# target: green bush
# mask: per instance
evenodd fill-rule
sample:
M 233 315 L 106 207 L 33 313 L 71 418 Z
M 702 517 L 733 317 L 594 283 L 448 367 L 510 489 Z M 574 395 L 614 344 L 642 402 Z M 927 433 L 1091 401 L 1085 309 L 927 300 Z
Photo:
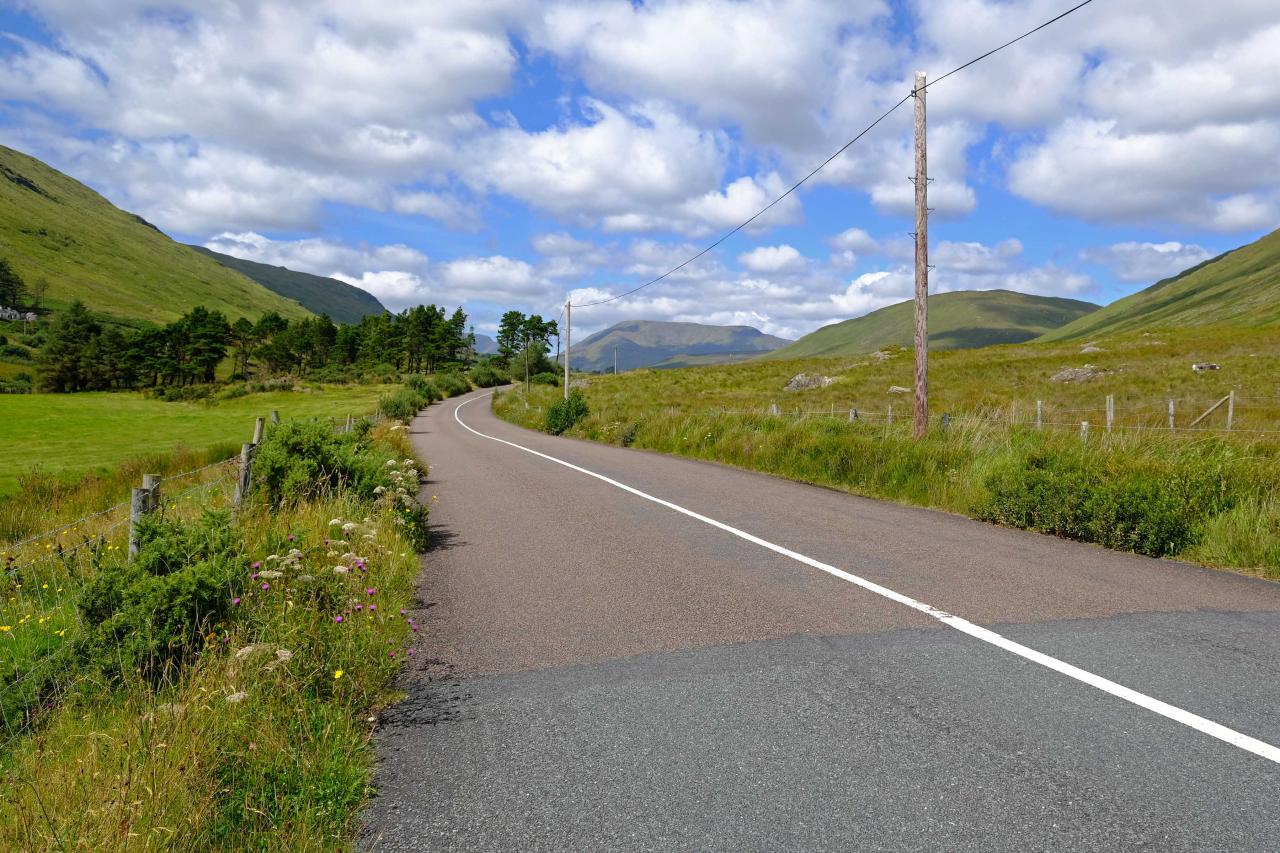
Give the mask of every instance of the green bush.
M 135 671 L 155 686 L 199 653 L 209 628 L 227 616 L 246 576 L 240 541 L 233 531 L 229 511 L 210 511 L 195 522 L 168 521 L 156 516 L 145 517 L 139 525 L 140 549 L 136 559 L 104 564 L 84 589 L 77 606 L 85 629 L 79 648 L 86 662 L 113 678 Z
M 424 408 L 435 400 L 440 399 L 438 392 L 433 389 L 436 396 L 432 397 L 406 387 L 391 394 L 382 396 L 379 400 L 379 408 L 387 417 L 407 422 L 413 419 Z
M 425 376 L 414 374 L 405 377 L 404 382 L 405 388 L 415 392 L 421 397 L 427 400 L 427 404 L 444 399 L 445 395 L 438 386 Z
M 498 371 L 491 365 L 484 363 L 471 368 L 469 375 L 471 383 L 477 387 L 486 388 L 506 384 L 510 381 L 508 377 Z
M 554 435 L 560 435 L 585 418 L 589 413 L 589 407 L 580 390 L 571 390 L 567 398 L 559 400 L 551 405 L 547 410 L 545 426 L 546 431 Z
M 467 393 L 472 390 L 471 383 L 459 372 L 452 371 L 439 374 L 435 377 L 435 381 L 443 393 L 445 397 L 452 397 Z
M 1221 472 L 1193 469 L 1185 459 L 1176 469 L 1153 465 L 1138 467 L 1117 460 L 1109 471 L 1105 460 L 1087 465 L 1081 457 L 1043 454 L 992 472 L 985 481 L 989 496 L 976 514 L 987 520 L 1158 557 L 1173 556 L 1199 541 L 1210 518 L 1229 509 L 1232 503 Z
M 329 495 L 341 487 L 351 488 L 364 498 L 371 498 L 375 487 L 388 484 L 381 462 L 370 450 L 358 431 L 337 436 L 328 422 L 312 420 L 291 420 L 271 429 L 253 457 L 252 490 L 273 506 Z
M 561 375 L 553 372 L 541 372 L 533 375 L 530 379 L 531 383 L 557 387 L 561 386 Z

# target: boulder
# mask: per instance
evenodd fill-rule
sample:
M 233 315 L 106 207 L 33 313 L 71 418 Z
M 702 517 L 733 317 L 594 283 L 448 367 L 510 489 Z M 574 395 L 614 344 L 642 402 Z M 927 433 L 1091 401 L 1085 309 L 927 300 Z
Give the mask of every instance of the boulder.
M 811 390 L 825 387 L 830 385 L 834 381 L 831 377 L 801 373 L 792 378 L 785 386 L 785 391 L 800 391 Z
M 1060 383 L 1087 381 L 1105 374 L 1105 371 L 1098 370 L 1094 365 L 1087 364 L 1082 367 L 1072 368 L 1065 368 L 1050 377 L 1050 381 Z

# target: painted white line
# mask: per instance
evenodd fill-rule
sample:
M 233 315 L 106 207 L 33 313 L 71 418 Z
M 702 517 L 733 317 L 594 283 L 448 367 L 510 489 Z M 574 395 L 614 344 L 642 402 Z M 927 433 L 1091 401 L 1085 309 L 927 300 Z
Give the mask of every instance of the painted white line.
M 594 478 L 643 499 L 665 507 L 757 545 L 856 585 L 875 594 L 923 613 L 963 633 L 1090 686 L 1273 762 L 1280 763 L 1280 748 L 1234 730 L 1213 721 L 1144 694 L 1011 640 L 997 633 L 911 597 L 663 499 L 659 498 L 603 475 L 525 446 L 480 432 L 462 421 L 459 412 L 465 405 L 492 395 L 486 394 L 459 403 L 454 410 L 454 418 L 460 426 L 479 437 L 509 446 Z

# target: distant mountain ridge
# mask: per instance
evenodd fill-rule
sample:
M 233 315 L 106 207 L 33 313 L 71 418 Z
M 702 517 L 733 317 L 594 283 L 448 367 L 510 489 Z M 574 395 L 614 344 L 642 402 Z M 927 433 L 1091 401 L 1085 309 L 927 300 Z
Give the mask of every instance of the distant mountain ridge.
M 633 320 L 622 322 L 589 336 L 572 346 L 572 369 L 587 371 L 612 371 L 616 352 L 618 371 L 657 366 L 685 366 L 680 358 L 693 358 L 692 363 L 720 363 L 746 359 L 791 343 L 784 339 L 768 335 L 750 326 L 727 326 L 657 321 Z
M 220 264 L 243 274 L 280 296 L 296 301 L 315 314 L 326 314 L 334 321 L 343 324 L 357 324 L 365 316 L 382 314 L 386 310 L 376 297 L 360 288 L 336 279 L 292 270 L 282 266 L 275 266 L 223 254 L 205 247 L 193 245 L 189 247 L 208 256 Z
M 140 217 L 120 209 L 92 189 L 36 159 L 0 145 L 0 253 L 29 285 L 43 279 L 48 283 L 47 300 L 64 303 L 79 299 L 94 311 L 128 320 L 171 321 L 198 305 L 222 312 L 232 321 L 242 316 L 253 319 L 273 310 L 290 319 L 306 317 L 311 313 L 298 303 L 273 292 L 257 282 L 170 238 Z
M 1093 303 L 1063 298 L 1039 296 L 1004 290 L 958 291 L 929 296 L 929 349 L 934 350 L 958 349 L 1025 342 L 1100 309 Z M 820 328 L 787 347 L 773 351 L 761 358 L 780 359 L 869 353 L 890 345 L 912 346 L 914 338 L 914 300 L 906 300 L 862 316 Z
M 1079 339 L 1158 328 L 1217 325 L 1259 327 L 1280 324 L 1280 229 L 1251 243 L 1201 263 L 1129 296 L 1116 301 L 1098 311 L 1043 334 L 1039 340 L 1052 341 Z

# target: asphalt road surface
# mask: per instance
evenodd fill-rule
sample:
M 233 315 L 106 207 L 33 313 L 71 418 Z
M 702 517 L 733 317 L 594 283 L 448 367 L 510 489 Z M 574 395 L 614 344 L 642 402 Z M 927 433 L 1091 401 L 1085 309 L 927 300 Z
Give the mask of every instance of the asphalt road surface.
M 480 393 L 435 406 L 413 423 L 413 441 L 429 463 L 435 546 L 424 558 L 418 617 L 423 627 L 405 700 L 379 721 L 378 795 L 369 807 L 363 845 L 374 850 L 615 850 L 1278 851 L 1280 842 L 1280 584 L 1124 554 L 698 462 L 542 435 L 499 422 Z

